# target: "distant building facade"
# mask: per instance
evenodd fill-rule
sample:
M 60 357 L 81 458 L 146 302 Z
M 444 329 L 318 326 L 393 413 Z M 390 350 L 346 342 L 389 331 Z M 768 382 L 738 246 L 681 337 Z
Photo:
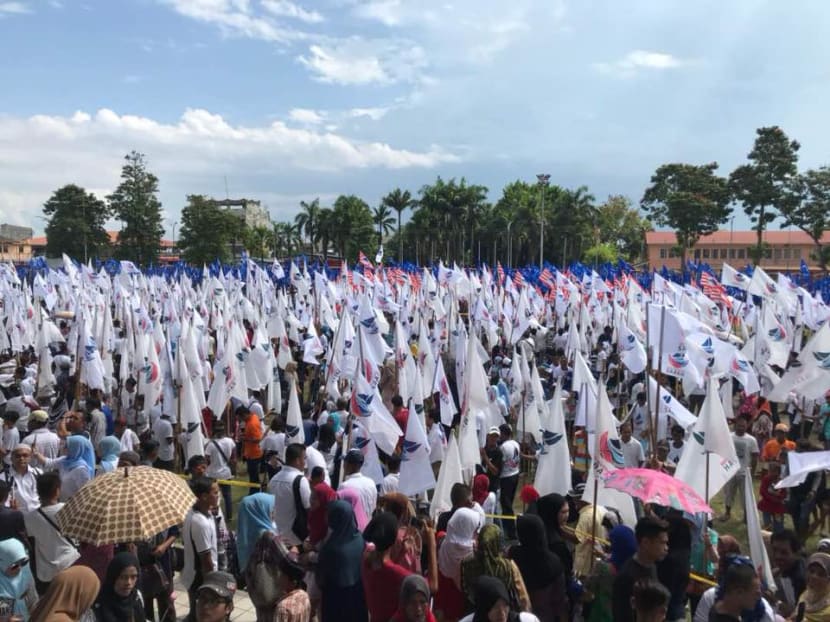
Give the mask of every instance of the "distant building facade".
M 270 230 L 272 226 L 270 216 L 267 210 L 263 208 L 260 201 L 245 199 L 229 199 L 219 200 L 213 199 L 214 204 L 224 208 L 242 220 L 246 226 L 251 228 L 260 227 L 264 227 Z
M 32 228 L 28 227 L 15 225 L 6 223 L 2 223 L 0 226 L 0 239 L 18 241 L 28 239 L 32 237 L 34 232 Z
M 714 233 L 700 238 L 695 246 L 687 251 L 687 260 L 697 262 L 707 263 L 715 270 L 719 270 L 725 262 L 734 267 L 741 267 L 751 262 L 751 251 L 757 243 L 757 233 L 753 231 L 718 231 Z M 769 272 L 781 272 L 796 271 L 800 268 L 802 259 L 812 273 L 820 270 L 818 263 L 813 257 L 817 249 L 811 238 L 800 230 L 764 231 L 762 239 L 767 246 L 766 255 L 759 265 Z M 677 241 L 675 233 L 671 231 L 651 231 L 646 233 L 646 242 L 648 262 L 650 267 L 658 270 L 664 266 L 669 269 L 679 270 L 681 261 L 680 254 L 677 250 Z M 821 241 L 822 245 L 830 244 L 830 231 L 826 231 Z

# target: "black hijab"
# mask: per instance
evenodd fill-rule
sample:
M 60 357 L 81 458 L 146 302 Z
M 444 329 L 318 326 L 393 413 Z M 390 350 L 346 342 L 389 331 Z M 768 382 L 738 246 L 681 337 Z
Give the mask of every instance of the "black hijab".
M 323 582 L 326 588 L 346 588 L 359 584 L 361 580 L 361 567 L 365 545 L 363 537 L 358 529 L 351 504 L 343 499 L 329 503 L 327 520 L 330 533 L 320 548 L 318 568 L 323 577 Z
M 144 608 L 140 599 L 138 589 L 139 581 L 127 597 L 122 597 L 114 591 L 115 583 L 125 568 L 134 567 L 140 572 L 140 566 L 137 557 L 127 552 L 123 552 L 114 556 L 107 569 L 106 576 L 97 599 L 94 605 L 95 618 L 100 622 L 145 622 Z
M 473 622 L 487 622 L 489 613 L 500 599 L 509 604 L 510 598 L 507 589 L 503 582 L 493 577 L 486 575 L 482 575 L 476 580 L 475 587 L 475 601 L 476 605 L 473 618 Z M 507 622 L 518 622 L 519 618 L 518 612 L 510 610 L 507 618 Z
M 545 526 L 549 550 L 557 556 L 564 566 L 568 577 L 572 575 L 573 561 L 573 555 L 564 538 L 559 524 L 558 515 L 562 507 L 567 504 L 566 498 L 556 493 L 552 493 L 538 498 L 536 506 L 536 512 L 543 522 Z
M 531 590 L 543 589 L 561 577 L 563 570 L 563 565 L 560 559 L 549 550 L 543 521 L 538 515 L 527 514 L 517 517 L 517 533 L 520 544 L 511 548 L 510 555 L 517 565 L 521 573 L 527 588 Z

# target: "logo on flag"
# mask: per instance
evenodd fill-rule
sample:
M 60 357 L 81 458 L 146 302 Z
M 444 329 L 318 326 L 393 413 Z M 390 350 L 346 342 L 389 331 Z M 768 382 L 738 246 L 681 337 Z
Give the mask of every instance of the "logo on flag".
M 689 364 L 689 360 L 685 352 L 686 351 L 682 349 L 668 356 L 668 362 L 670 366 L 676 369 L 681 369 L 685 368 Z
M 748 373 L 750 368 L 749 364 L 746 360 L 736 357 L 734 357 L 731 366 L 733 372 L 740 373 Z
M 604 432 L 600 438 L 600 450 L 599 450 L 601 458 L 609 465 L 613 467 L 624 467 L 624 459 L 619 439 L 608 439 L 608 432 Z
M 369 318 L 361 319 L 360 321 L 369 334 L 379 334 L 379 328 L 375 319 L 377 318 L 371 317 Z
M 414 441 L 404 440 L 402 449 L 403 449 L 402 461 L 407 461 L 412 459 L 412 455 L 416 453 L 422 446 L 422 444 Z
M 372 415 L 371 407 L 374 395 L 368 394 L 363 394 L 355 393 L 355 398 L 354 400 L 357 414 L 362 417 L 368 417 Z

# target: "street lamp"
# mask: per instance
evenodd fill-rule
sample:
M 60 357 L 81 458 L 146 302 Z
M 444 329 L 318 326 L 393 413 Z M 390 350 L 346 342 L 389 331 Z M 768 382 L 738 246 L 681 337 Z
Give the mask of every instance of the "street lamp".
M 541 197 L 540 222 L 540 240 L 539 271 L 543 269 L 544 237 L 544 203 L 545 191 L 549 184 L 550 176 L 549 174 L 537 174 L 537 179 Z
M 512 250 L 512 239 L 510 231 L 513 223 L 513 220 L 507 222 L 507 230 L 508 242 L 507 246 L 508 254 L 507 266 L 509 267 L 511 266 Z

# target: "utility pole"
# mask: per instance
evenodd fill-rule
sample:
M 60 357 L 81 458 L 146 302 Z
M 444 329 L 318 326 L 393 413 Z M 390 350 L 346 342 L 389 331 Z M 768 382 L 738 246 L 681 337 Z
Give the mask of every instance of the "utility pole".
M 538 185 L 540 190 L 541 199 L 540 216 L 539 220 L 540 230 L 539 268 L 540 272 L 543 270 L 544 238 L 544 202 L 546 190 L 549 184 L 550 178 L 550 174 L 537 174 Z

